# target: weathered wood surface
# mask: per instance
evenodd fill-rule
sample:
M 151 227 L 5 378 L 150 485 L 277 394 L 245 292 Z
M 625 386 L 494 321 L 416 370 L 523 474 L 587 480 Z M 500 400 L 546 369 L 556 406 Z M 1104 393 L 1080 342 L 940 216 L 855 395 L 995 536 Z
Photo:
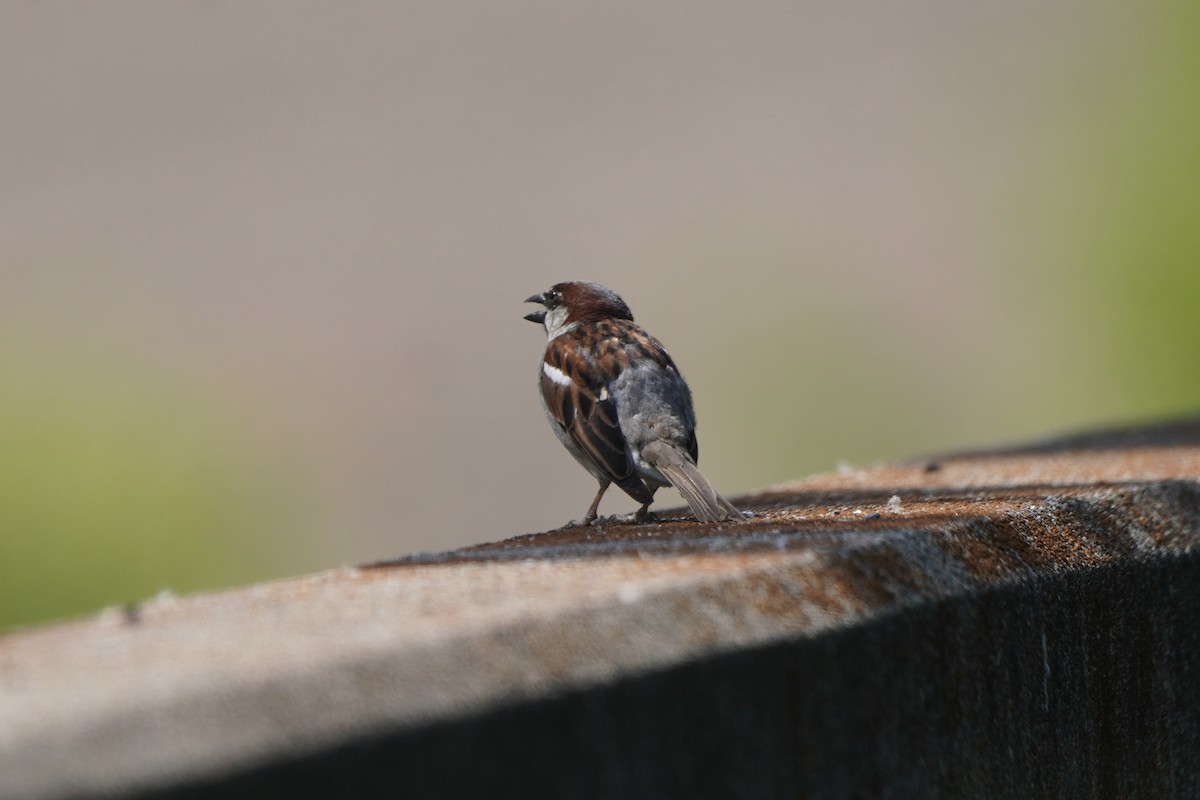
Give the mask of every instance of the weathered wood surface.
M 0 638 L 0 797 L 142 796 L 556 797 L 1200 797 L 1200 423 L 1184 423 L 818 476 L 735 500 L 756 515 L 746 523 L 702 525 L 668 513 L 658 524 L 565 529 L 465 549 L 206 595 L 158 601 Z

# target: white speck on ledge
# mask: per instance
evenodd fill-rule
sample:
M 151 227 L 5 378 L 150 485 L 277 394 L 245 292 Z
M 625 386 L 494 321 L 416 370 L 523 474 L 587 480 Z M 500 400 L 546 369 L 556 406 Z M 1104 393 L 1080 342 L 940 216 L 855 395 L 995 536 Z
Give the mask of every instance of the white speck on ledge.
M 641 598 L 642 594 L 641 588 L 634 583 L 625 582 L 621 584 L 617 590 L 617 597 L 620 602 L 627 605 L 631 605 L 638 602 Z

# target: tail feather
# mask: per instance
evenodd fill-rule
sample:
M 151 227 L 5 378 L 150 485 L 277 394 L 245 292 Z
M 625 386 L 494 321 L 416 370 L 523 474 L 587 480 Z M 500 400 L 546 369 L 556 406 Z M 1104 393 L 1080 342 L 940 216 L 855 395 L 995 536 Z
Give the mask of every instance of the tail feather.
M 740 512 L 713 487 L 686 453 L 662 441 L 655 441 L 643 447 L 641 453 L 647 462 L 659 470 L 681 494 L 699 521 L 708 522 L 742 518 Z

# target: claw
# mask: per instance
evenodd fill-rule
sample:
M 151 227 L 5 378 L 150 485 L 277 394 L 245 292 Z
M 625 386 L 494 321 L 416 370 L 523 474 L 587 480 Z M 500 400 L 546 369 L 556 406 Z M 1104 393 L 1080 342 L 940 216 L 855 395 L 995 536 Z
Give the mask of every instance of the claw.
M 649 511 L 649 503 L 645 503 L 634 515 L 634 522 L 637 523 L 653 522 L 657 521 L 656 515 Z

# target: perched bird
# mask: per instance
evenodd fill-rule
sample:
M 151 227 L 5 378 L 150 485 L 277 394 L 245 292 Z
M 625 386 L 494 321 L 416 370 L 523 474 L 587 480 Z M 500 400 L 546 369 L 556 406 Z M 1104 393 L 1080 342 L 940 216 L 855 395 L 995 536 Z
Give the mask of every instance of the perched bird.
M 626 303 L 613 291 L 592 282 L 571 281 L 557 284 L 525 301 L 545 306 L 524 318 L 544 325 L 548 340 L 537 377 L 545 411 L 557 436 L 573 457 L 599 481 L 599 489 L 584 518 L 585 525 L 594 522 L 603 493 L 614 483 L 642 505 L 635 518 L 640 521 L 646 518 L 656 490 L 668 484 L 677 488 L 699 521 L 742 519 L 739 512 L 697 469 L 698 450 L 695 417 L 689 388 L 662 344 L 636 323 Z

